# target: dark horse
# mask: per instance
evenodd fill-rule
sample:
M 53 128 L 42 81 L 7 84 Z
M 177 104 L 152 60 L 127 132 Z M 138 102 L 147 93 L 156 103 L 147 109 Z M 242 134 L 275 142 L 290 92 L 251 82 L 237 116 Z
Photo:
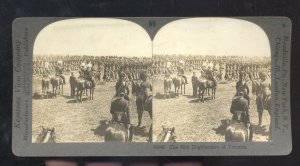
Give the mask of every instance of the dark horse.
M 142 122 L 142 116 L 144 111 L 146 111 L 149 113 L 151 120 L 152 118 L 152 96 L 150 96 L 145 100 L 144 101 L 144 96 L 142 90 L 142 89 L 138 83 L 134 82 L 132 82 L 132 93 L 135 93 L 136 95 L 136 102 L 138 117 L 138 126 L 140 126 Z
M 48 93 L 47 93 L 49 89 L 50 79 L 49 77 L 43 77 L 42 80 L 42 95 L 45 96 L 46 95 L 48 99 Z
M 87 93 L 88 88 L 90 91 L 90 100 L 93 100 L 94 90 L 95 87 L 93 86 L 91 81 L 85 80 L 82 78 L 77 78 L 75 84 L 76 82 L 75 88 L 76 86 L 76 97 L 77 103 L 79 100 L 82 104 L 82 95 L 85 90 L 86 95 Z
M 208 80 L 204 79 L 197 78 L 196 81 L 197 86 L 199 94 L 198 93 L 199 101 L 204 102 L 204 93 L 207 88 L 208 84 L 207 86 L 207 81 Z
M 256 101 L 258 116 L 259 120 L 259 124 L 263 123 L 262 122 L 263 111 L 266 110 L 267 110 L 270 116 L 270 124 L 269 128 L 270 134 L 270 138 L 271 140 L 272 133 L 271 129 L 272 124 L 272 120 L 271 115 L 272 117 L 271 106 L 271 95 L 269 95 L 265 98 L 267 99 L 263 99 L 263 95 L 260 89 L 260 86 L 258 81 L 256 81 L 252 80 L 252 93 L 256 95 Z
M 163 126 L 162 127 L 162 131 L 157 137 L 156 142 L 176 142 L 175 128 L 174 127 L 172 128 L 167 128 Z
M 170 77 L 165 77 L 164 80 L 164 98 L 170 98 L 170 94 L 172 82 L 172 78 Z
M 251 124 L 248 128 L 246 125 L 248 121 L 249 123 L 248 107 L 248 100 L 241 96 L 242 97 L 238 97 L 233 100 L 231 108 L 231 112 L 233 113 L 233 117 L 231 121 L 225 131 L 225 141 L 228 142 L 243 142 L 252 141 L 253 135 L 253 130 Z
M 207 81 L 207 89 L 208 95 L 210 95 L 210 91 L 209 91 L 211 88 L 212 92 L 211 99 L 215 99 L 215 95 L 216 91 L 217 83 L 216 81 L 208 80 Z
M 61 94 L 59 93 L 63 94 L 63 79 L 61 77 L 57 76 L 54 77 L 50 79 L 50 83 L 52 84 L 53 92 L 55 95 L 56 97 L 57 93 L 57 88 L 58 90 L 58 94 Z
M 92 81 L 86 80 L 85 81 L 85 93 L 88 97 L 87 93 L 88 95 L 87 91 L 89 90 L 90 94 L 90 100 L 93 100 L 95 86 L 93 85 Z
M 174 92 L 176 96 L 179 96 L 179 89 L 181 90 L 181 94 L 185 94 L 185 83 L 186 85 L 185 79 L 181 76 L 176 76 L 178 77 L 174 77 L 172 80 L 175 88 L 175 92 Z
M 51 128 L 46 128 L 42 127 L 42 129 L 38 136 L 37 137 L 35 141 L 32 142 L 37 143 L 53 143 L 57 142 L 54 140 L 56 139 L 55 130 L 54 128 L 50 129 Z
M 257 110 L 259 113 L 259 120 L 261 121 L 263 113 L 263 110 L 267 110 L 270 115 L 271 115 L 271 95 L 267 96 L 264 102 L 263 100 L 263 96 L 261 91 L 260 88 L 259 82 L 257 81 L 252 80 L 252 93 L 256 95 L 256 98 Z
M 110 123 L 105 131 L 105 142 L 131 142 L 133 137 L 132 126 L 128 129 L 126 127 L 127 123 L 126 122 L 126 116 L 125 112 L 115 112 L 113 116 L 114 117 L 113 119 Z

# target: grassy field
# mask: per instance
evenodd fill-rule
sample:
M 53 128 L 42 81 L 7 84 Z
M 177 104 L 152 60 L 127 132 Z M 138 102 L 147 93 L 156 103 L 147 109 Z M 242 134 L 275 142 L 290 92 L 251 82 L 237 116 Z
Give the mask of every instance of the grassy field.
M 64 87 L 64 95 L 59 95 L 54 99 L 34 99 L 32 105 L 32 134 L 33 140 L 39 133 L 42 126 L 51 128 L 54 127 L 56 132 L 56 141 L 60 143 L 65 142 L 104 142 L 104 133 L 107 126 L 106 122 L 111 119 L 111 115 L 109 111 L 110 107 L 110 102 L 115 92 L 115 83 L 108 83 L 100 85 L 97 85 L 94 94 L 94 100 L 89 100 L 83 95 L 84 100 L 83 103 L 77 103 L 75 99 L 70 98 L 70 86 L 68 80 Z M 148 137 L 148 133 L 151 122 L 151 120 L 147 112 L 143 114 L 142 128 L 134 127 L 134 135 L 133 142 L 146 142 Z M 137 114 L 134 96 L 130 95 L 130 111 L 132 124 L 137 126 Z M 33 83 L 33 92 L 41 92 L 41 79 L 34 78 Z
M 163 89 L 163 77 L 153 77 L 154 96 L 153 105 L 153 133 L 154 139 L 162 130 L 162 126 L 171 127 L 175 127 L 177 142 L 224 142 L 224 132 L 225 128 L 224 121 L 231 119 L 230 106 L 232 98 L 235 92 L 235 83 L 222 84 L 218 84 L 215 100 L 210 100 L 207 95 L 204 103 L 198 102 L 197 98 L 192 98 L 192 87 L 191 82 L 186 87 L 186 94 L 182 95 L 178 98 L 162 99 Z M 56 141 L 60 143 L 75 142 L 104 142 L 104 132 L 107 126 L 106 122 L 111 119 L 111 114 L 109 113 L 110 103 L 115 91 L 114 88 L 115 83 L 109 83 L 97 85 L 94 94 L 94 100 L 88 100 L 86 96 L 83 97 L 84 99 L 83 103 L 77 103 L 75 99 L 70 98 L 70 87 L 68 81 L 68 76 L 66 76 L 67 83 L 64 87 L 64 94 L 58 96 L 54 99 L 34 99 L 32 105 L 32 134 L 33 140 L 39 133 L 42 126 L 51 128 L 54 127 L 56 132 Z M 258 117 L 254 97 L 251 93 L 251 100 L 250 111 L 251 123 L 254 124 L 254 142 L 267 141 L 268 136 L 269 116 L 266 110 L 264 113 L 263 118 L 263 126 L 256 126 L 258 123 Z M 134 127 L 134 142 L 146 142 L 148 137 L 148 133 L 151 122 L 151 119 L 146 111 L 143 116 L 143 122 L 141 128 Z M 137 126 L 137 115 L 134 95 L 130 95 L 130 112 L 133 125 Z M 41 92 L 41 78 L 33 78 L 33 92 Z
M 192 91 L 191 76 L 188 77 L 189 82 L 186 86 L 186 93 L 177 98 L 163 99 L 162 96 L 164 91 L 163 86 L 163 78 L 156 77 L 153 81 L 154 93 L 153 112 L 154 118 L 153 134 L 154 138 L 161 132 L 162 128 L 161 126 L 171 127 L 175 127 L 175 131 L 177 138 L 176 142 L 225 142 L 224 134 L 225 128 L 224 122 L 232 117 L 230 110 L 231 100 L 235 93 L 235 82 L 224 84 L 218 84 L 216 92 L 216 100 L 211 100 L 206 94 L 204 103 L 198 102 L 198 99 L 192 97 Z M 254 141 L 260 142 L 261 141 L 267 141 L 268 135 L 268 130 L 270 119 L 268 112 L 265 109 L 263 117 L 263 126 L 257 126 L 258 122 L 258 115 L 256 109 L 255 98 L 251 93 L 250 113 L 251 123 L 254 124 Z M 172 85 L 173 90 L 174 92 L 174 86 Z

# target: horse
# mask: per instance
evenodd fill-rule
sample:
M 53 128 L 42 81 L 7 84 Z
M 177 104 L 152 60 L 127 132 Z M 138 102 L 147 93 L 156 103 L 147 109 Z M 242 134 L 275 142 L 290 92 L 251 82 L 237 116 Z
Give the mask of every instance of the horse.
M 133 81 L 132 79 L 131 83 L 132 95 L 136 96 L 137 97 L 139 95 L 140 91 L 140 87 L 138 82 L 137 81 Z
M 157 137 L 156 142 L 176 142 L 176 138 L 177 138 L 175 134 L 175 130 L 174 126 L 173 128 L 167 128 L 163 126 L 162 127 L 162 131 Z
M 251 78 L 252 84 L 252 92 L 256 97 L 256 102 L 258 114 L 259 120 L 259 124 L 263 123 L 262 122 L 263 111 L 266 109 L 271 117 L 271 95 L 267 96 L 265 100 L 264 101 L 262 93 L 261 91 L 259 82 L 256 80 L 252 80 Z M 270 123 L 270 130 L 271 128 L 271 121 Z M 272 118 L 269 119 L 272 120 Z
M 76 100 L 78 103 L 79 99 L 82 104 L 82 94 L 85 89 L 86 83 L 85 85 L 85 80 L 80 78 L 78 78 L 75 80 L 76 94 Z
M 186 83 L 184 78 L 180 76 L 176 76 L 178 77 L 174 77 L 172 80 L 175 88 L 175 95 L 178 96 L 179 96 L 179 89 L 181 90 L 181 94 L 186 94 L 185 93 L 185 85 Z M 184 92 L 182 93 L 182 89 L 184 89 Z
M 212 91 L 211 99 L 215 99 L 215 96 L 217 84 L 216 81 L 208 80 L 207 81 L 207 89 L 206 89 L 208 93 L 209 96 L 210 94 L 209 89 L 213 90 Z
M 123 122 L 125 117 L 124 118 L 125 114 L 124 112 L 115 112 L 114 117 L 115 117 L 115 121 L 111 121 L 105 131 L 105 142 L 131 142 L 133 137 L 132 126 L 128 130 Z
M 59 95 L 61 91 L 61 94 L 63 94 L 63 79 L 61 77 L 57 76 L 54 76 L 56 77 L 52 77 L 50 80 L 50 84 L 51 83 L 53 89 L 53 93 L 54 93 L 56 97 L 57 93 L 57 89 L 59 90 L 58 93 Z
M 198 93 L 199 101 L 204 102 L 204 93 L 207 88 L 207 80 L 205 79 L 201 79 L 197 77 L 196 82 L 199 94 Z
M 231 121 L 225 131 L 225 142 L 245 142 L 252 141 L 253 135 L 253 130 L 248 129 L 243 123 L 239 123 L 234 121 Z
M 172 78 L 170 77 L 165 77 L 164 80 L 164 98 L 170 98 L 170 94 L 172 82 Z
M 140 126 L 142 122 L 142 116 L 144 111 L 147 111 L 149 113 L 151 120 L 152 118 L 152 96 L 148 96 L 148 97 L 145 101 L 144 99 L 144 95 L 141 88 L 139 84 L 135 82 L 133 82 L 132 85 L 132 93 L 135 93 L 136 95 L 136 102 L 138 117 L 138 126 Z
M 49 89 L 50 79 L 49 77 L 43 77 L 42 80 L 42 94 L 43 96 L 46 95 L 48 99 L 48 93 L 47 93 Z
M 57 142 L 54 140 L 56 139 L 55 130 L 54 128 L 50 129 L 51 128 L 45 128 L 43 126 L 41 131 L 37 137 L 33 142 L 36 143 L 53 143 Z
M 92 82 L 93 81 L 85 80 L 84 85 L 85 83 L 85 93 L 88 97 L 88 95 L 87 91 L 89 90 L 90 94 L 90 100 L 93 100 L 94 91 L 95 87 Z
M 235 98 L 232 104 L 236 104 L 231 106 L 231 111 L 233 114 L 232 120 L 231 121 L 225 131 L 225 141 L 228 142 L 245 142 L 252 141 L 253 135 L 253 128 L 251 124 L 250 124 L 249 128 L 248 128 L 245 123 L 249 120 L 247 120 L 248 116 L 246 110 L 248 106 L 248 100 L 243 97 L 239 98 Z M 241 110 L 232 110 L 234 109 L 243 109 Z M 240 108 L 243 107 L 244 109 Z

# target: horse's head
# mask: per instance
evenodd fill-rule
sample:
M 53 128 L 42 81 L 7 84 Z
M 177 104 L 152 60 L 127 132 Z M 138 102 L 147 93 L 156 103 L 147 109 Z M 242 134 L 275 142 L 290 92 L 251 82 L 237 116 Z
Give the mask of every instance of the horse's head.
M 51 143 L 55 143 L 56 137 L 55 128 L 53 127 L 50 131 L 51 133 L 50 134 L 51 136 L 50 141 Z
M 175 128 L 174 127 L 172 128 L 167 128 L 164 126 L 162 126 L 162 132 L 158 135 L 158 139 L 156 139 L 160 142 L 176 142 Z
M 51 128 L 44 128 L 42 125 L 41 128 L 42 128 L 40 133 L 36 139 L 35 143 L 55 143 L 56 136 L 55 134 L 55 130 L 54 128 L 50 129 Z

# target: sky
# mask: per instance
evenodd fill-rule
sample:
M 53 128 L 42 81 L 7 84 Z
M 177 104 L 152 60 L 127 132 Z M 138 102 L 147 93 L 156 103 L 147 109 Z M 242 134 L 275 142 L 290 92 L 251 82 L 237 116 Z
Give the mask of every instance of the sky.
M 152 57 L 152 46 L 150 37 L 144 29 L 138 25 L 132 22 L 120 19 L 100 18 L 85 18 L 83 19 L 72 19 L 55 22 L 45 27 L 38 35 L 35 41 L 33 53 L 35 55 L 82 55 L 105 56 L 111 56 L 109 55 L 119 56 Z
M 154 54 L 161 54 L 204 55 L 219 55 L 250 56 L 271 56 L 269 40 L 266 34 L 260 27 L 253 23 L 244 20 L 225 18 L 192 18 L 188 19 L 184 19 L 175 21 L 168 24 L 161 28 L 156 35 L 153 42 L 153 50 Z
M 149 36 L 145 30 L 137 24 L 126 20 L 106 18 L 85 18 L 83 19 L 71 19 L 55 22 L 45 27 L 38 35 L 35 41 L 33 53 L 35 55 L 82 55 L 107 56 L 152 57 L 152 42 Z M 227 18 L 189 18 L 171 22 L 161 28 L 157 33 L 153 41 L 153 54 L 166 54 L 171 55 L 175 54 L 188 55 L 213 55 L 256 56 L 271 56 L 269 40 L 265 33 L 260 27 L 253 23 L 243 20 Z

